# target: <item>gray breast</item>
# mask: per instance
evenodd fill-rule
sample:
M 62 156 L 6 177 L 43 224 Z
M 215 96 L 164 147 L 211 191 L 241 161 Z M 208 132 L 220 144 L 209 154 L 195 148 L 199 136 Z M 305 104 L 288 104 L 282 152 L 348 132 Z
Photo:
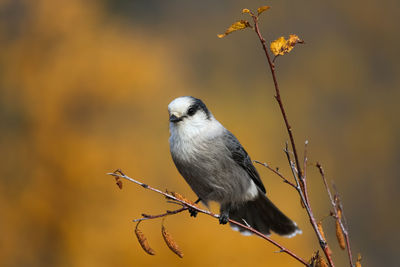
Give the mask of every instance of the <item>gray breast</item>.
M 203 202 L 214 201 L 221 203 L 237 203 L 241 202 L 250 186 L 251 180 L 247 172 L 242 167 L 238 165 L 232 157 L 232 154 L 221 136 L 217 136 L 206 140 L 198 138 L 185 142 L 181 140 L 170 140 L 171 153 L 175 164 L 178 170 L 193 190 Z

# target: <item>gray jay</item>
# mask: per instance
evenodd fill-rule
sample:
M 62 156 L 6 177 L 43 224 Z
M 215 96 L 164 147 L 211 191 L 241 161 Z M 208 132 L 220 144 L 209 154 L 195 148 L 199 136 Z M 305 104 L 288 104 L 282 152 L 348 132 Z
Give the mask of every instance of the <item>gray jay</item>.
M 233 134 L 217 121 L 201 100 L 190 96 L 175 98 L 168 106 L 170 136 L 169 141 L 172 158 L 179 172 L 199 198 L 199 200 L 207 206 L 209 201 L 214 201 L 220 204 L 220 216 L 219 220 L 221 224 L 226 224 L 229 218 L 242 223 L 243 221 L 261 233 L 269 235 L 271 231 L 284 236 L 291 237 L 301 232 L 296 223 L 283 214 L 267 197 L 265 188 L 256 169 L 247 153 Z M 246 235 L 250 233 L 244 229 L 231 225 L 233 229 L 241 232 Z M 193 217 L 196 214 L 192 212 Z

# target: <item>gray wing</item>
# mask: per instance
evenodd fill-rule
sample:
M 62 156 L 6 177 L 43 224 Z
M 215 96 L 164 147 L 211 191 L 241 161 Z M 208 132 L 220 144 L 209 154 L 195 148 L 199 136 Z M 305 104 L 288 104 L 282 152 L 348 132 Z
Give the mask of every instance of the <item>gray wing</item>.
M 226 133 L 224 137 L 224 143 L 231 153 L 231 156 L 237 164 L 241 166 L 248 174 L 253 181 L 258 187 L 261 190 L 265 193 L 266 193 L 265 187 L 264 186 L 257 171 L 252 162 L 250 157 L 237 139 L 232 133 L 227 130 L 226 129 Z

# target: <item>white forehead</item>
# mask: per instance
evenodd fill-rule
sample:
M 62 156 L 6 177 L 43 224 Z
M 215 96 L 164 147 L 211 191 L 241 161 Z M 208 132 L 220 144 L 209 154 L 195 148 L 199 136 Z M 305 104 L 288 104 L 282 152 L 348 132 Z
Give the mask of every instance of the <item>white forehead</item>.
M 190 106 L 191 105 L 193 104 L 193 98 L 188 96 L 185 96 L 174 99 L 168 106 L 168 111 L 171 112 L 177 112 L 182 114 L 186 112 Z

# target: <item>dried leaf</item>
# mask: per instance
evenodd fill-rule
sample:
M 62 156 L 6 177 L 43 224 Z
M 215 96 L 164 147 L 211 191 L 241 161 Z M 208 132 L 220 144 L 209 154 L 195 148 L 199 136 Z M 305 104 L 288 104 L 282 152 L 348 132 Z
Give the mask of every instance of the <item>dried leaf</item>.
M 262 6 L 257 9 L 258 15 L 259 15 L 265 11 L 271 8 L 269 7 L 271 6 Z
M 147 239 L 142 232 L 138 227 L 138 226 L 140 222 L 138 222 L 135 228 L 135 233 L 137 238 L 139 242 L 139 243 L 144 251 L 150 255 L 155 255 L 155 251 L 150 247 L 147 241 Z
M 304 41 L 300 39 L 297 35 L 291 34 L 288 39 L 287 41 L 284 37 L 280 37 L 276 40 L 272 42 L 271 43 L 270 48 L 272 52 L 275 56 L 282 55 L 289 53 L 294 47 L 296 44 L 300 43 L 304 43 Z
M 172 191 L 170 192 L 167 191 L 167 193 L 168 193 L 174 197 L 180 200 L 190 204 L 197 207 L 198 205 L 191 201 L 186 198 L 180 194 Z
M 292 45 L 296 44 L 294 43 L 302 42 L 302 41 L 297 35 L 293 34 L 291 34 L 290 36 L 289 34 L 288 42 Z
M 320 255 L 318 250 L 311 258 L 309 263 L 311 264 L 308 266 L 315 267 L 328 267 L 328 266 L 324 259 Z
M 284 37 L 279 37 L 278 39 L 272 42 L 271 41 L 270 49 L 275 56 L 282 55 L 284 55 L 284 48 L 286 44 L 286 41 Z
M 251 14 L 250 10 L 246 8 L 247 9 L 244 9 L 242 10 L 242 14 L 246 13 Z
M 165 242 L 171 251 L 173 252 L 181 258 L 183 258 L 183 253 L 178 246 L 174 240 L 173 240 L 171 235 L 169 234 L 163 224 L 162 226 L 162 235 L 164 239 Z
M 287 48 L 286 47 L 287 53 L 291 51 L 294 48 L 295 44 L 302 42 L 304 42 L 296 35 L 290 35 L 288 39 L 286 44 Z
M 357 260 L 355 266 L 356 267 L 361 267 L 361 260 L 362 258 L 360 253 L 358 253 Z
M 346 247 L 346 245 L 344 235 L 342 229 L 340 225 L 339 219 L 337 219 L 336 222 L 336 234 L 338 242 L 342 250 L 343 248 L 343 251 Z
M 241 20 L 234 23 L 226 30 L 224 34 L 218 34 L 217 36 L 220 38 L 222 38 L 231 33 L 235 31 L 244 29 L 251 26 L 249 22 L 245 20 Z
M 317 256 L 319 257 L 317 258 L 315 263 L 315 267 L 328 267 L 327 263 L 325 262 L 324 258 L 321 257 L 321 256 Z
M 342 211 L 338 206 L 337 211 L 337 216 L 339 220 L 342 218 Z
M 324 240 L 325 242 L 326 240 L 326 238 L 323 230 L 322 223 L 320 220 L 317 224 L 318 229 L 321 235 Z
M 315 262 L 318 256 L 319 252 L 320 251 L 315 251 L 317 252 L 313 253 L 312 257 L 310 258 L 309 265 L 312 267 L 313 267 L 315 266 Z
M 118 189 L 122 189 L 123 185 L 122 181 L 117 177 L 116 178 L 116 185 L 120 188 Z

